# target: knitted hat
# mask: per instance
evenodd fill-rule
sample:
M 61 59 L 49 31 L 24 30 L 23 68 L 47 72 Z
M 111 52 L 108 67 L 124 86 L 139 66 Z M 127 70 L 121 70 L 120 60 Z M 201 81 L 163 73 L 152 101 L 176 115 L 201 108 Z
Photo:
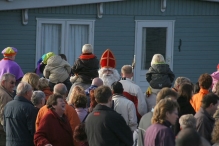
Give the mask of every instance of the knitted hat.
M 114 56 L 111 50 L 109 49 L 108 49 L 102 54 L 101 58 L 100 63 L 101 68 L 115 68 L 116 66 L 116 61 Z
M 5 48 L 2 52 L 2 54 L 5 56 L 12 56 L 16 55 L 17 51 L 17 49 L 13 47 L 9 47 Z
M 47 60 L 51 57 L 55 55 L 53 52 L 49 52 L 49 53 L 43 55 L 42 58 L 43 61 L 41 61 L 45 64 L 47 64 Z

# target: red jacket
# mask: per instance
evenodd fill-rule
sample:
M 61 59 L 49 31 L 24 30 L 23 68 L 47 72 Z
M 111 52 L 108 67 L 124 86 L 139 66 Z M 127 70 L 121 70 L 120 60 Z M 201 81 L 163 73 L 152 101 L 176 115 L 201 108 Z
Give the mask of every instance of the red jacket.
M 34 135 L 34 144 L 37 146 L 44 146 L 47 144 L 51 144 L 54 146 L 73 146 L 72 130 L 71 129 L 69 122 L 64 114 L 62 118 L 61 118 L 53 111 L 52 110 L 48 110 L 48 111 L 45 115 L 40 122 L 40 123 L 39 127 L 37 131 Z
M 65 109 L 65 115 L 66 115 L 71 126 L 72 131 L 74 131 L 75 127 L 80 124 L 80 121 L 78 116 L 74 108 L 69 105 L 66 104 Z M 36 123 L 35 128 L 36 126 L 36 130 L 37 132 L 39 125 L 42 123 L 40 123 L 42 119 L 47 112 L 48 110 L 47 105 L 44 105 L 39 111 L 36 119 Z M 74 140 L 74 144 L 75 146 L 79 146 L 80 144 L 75 141 Z

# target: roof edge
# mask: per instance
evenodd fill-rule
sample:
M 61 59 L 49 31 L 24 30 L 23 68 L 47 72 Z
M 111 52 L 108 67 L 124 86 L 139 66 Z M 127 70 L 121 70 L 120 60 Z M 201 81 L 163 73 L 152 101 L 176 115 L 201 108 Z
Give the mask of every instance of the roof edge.
M 9 10 L 26 9 L 40 8 L 53 7 L 65 6 L 74 5 L 90 4 L 97 3 L 113 2 L 120 1 L 125 1 L 123 0 L 0 0 L 0 11 L 5 10 Z

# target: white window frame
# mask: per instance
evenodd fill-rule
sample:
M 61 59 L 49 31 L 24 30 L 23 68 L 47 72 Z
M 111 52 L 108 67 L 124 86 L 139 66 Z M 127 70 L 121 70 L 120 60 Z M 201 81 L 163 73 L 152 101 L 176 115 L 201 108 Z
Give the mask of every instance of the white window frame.
M 36 51 L 35 66 L 39 58 L 44 54 L 39 54 L 41 53 L 37 51 L 37 48 L 39 48 L 41 43 L 41 38 L 40 40 L 41 34 L 42 24 L 61 24 L 61 49 L 59 53 L 62 53 L 66 55 L 68 59 L 68 56 L 69 58 L 67 51 L 68 53 L 68 42 L 69 40 L 67 39 L 68 35 L 69 27 L 71 24 L 88 25 L 89 26 L 88 43 L 94 46 L 94 34 L 95 20 L 91 20 L 73 19 L 59 19 L 41 18 L 36 18 L 37 22 L 37 26 L 36 41 Z M 75 54 L 74 56 L 75 60 L 81 53 L 81 49 L 76 49 L 74 53 Z M 71 64 L 70 61 L 69 63 Z

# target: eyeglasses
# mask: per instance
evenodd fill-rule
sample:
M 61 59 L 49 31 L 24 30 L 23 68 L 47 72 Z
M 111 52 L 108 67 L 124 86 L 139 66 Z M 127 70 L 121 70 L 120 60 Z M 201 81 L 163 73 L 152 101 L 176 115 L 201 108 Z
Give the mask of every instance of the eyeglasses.
M 11 81 L 10 84 L 15 84 L 17 82 Z

